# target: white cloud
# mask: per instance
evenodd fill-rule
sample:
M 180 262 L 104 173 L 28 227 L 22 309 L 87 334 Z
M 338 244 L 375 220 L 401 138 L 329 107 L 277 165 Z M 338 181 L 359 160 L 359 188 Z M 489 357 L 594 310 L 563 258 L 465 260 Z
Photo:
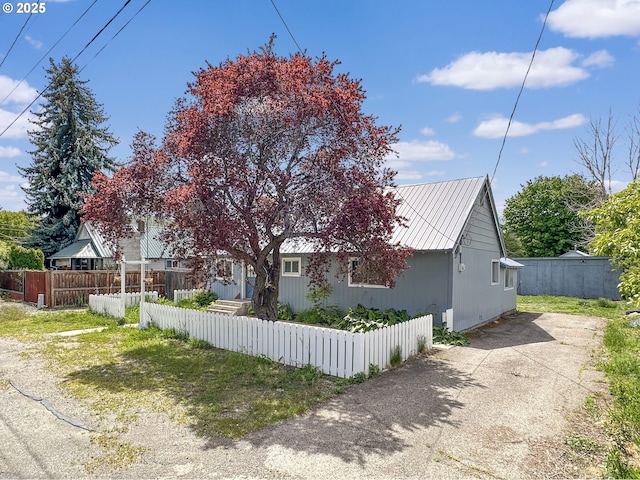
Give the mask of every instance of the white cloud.
M 455 123 L 459 122 L 462 118 L 462 117 L 463 116 L 458 113 L 454 113 L 445 119 L 446 122 L 449 123 Z
M 531 135 L 543 130 L 554 130 L 572 128 L 583 125 L 588 122 L 587 118 L 581 114 L 574 114 L 549 122 L 542 122 L 535 124 L 529 124 L 516 121 L 512 121 L 509 131 L 509 136 L 514 137 Z M 481 122 L 473 132 L 473 135 L 484 138 L 502 138 L 505 134 L 508 123 L 508 119 L 500 116 Z
M 424 177 L 423 176 L 420 172 L 413 170 L 415 171 L 398 171 L 398 172 L 395 178 L 396 180 L 403 181 L 420 180 Z
M 586 38 L 592 38 L 616 36 L 640 36 L 640 2 L 636 0 L 567 0 L 555 10 L 550 13 L 548 19 L 548 24 L 551 29 L 562 33 L 569 37 Z
M 435 135 L 435 131 L 431 128 L 429 127 L 425 127 L 420 130 L 420 133 L 426 136 L 431 136 Z
M 433 85 L 455 86 L 475 90 L 490 90 L 520 86 L 523 80 L 531 59 L 531 52 L 524 53 L 472 52 L 459 58 L 442 69 L 435 68 L 429 74 L 418 76 L 418 82 L 427 82 Z M 590 74 L 585 70 L 572 64 L 580 57 L 575 51 L 561 47 L 557 47 L 537 52 L 525 85 L 530 88 L 544 88 L 566 86 L 587 78 Z
M 34 38 L 29 35 L 26 35 L 24 39 L 36 49 L 38 49 L 38 50 L 42 48 L 44 44 L 40 41 Z
M 22 155 L 22 151 L 16 147 L 11 147 L 13 146 L 6 147 L 0 146 L 0 158 L 11 158 L 16 157 Z M 1 178 L 2 172 L 0 172 L 0 180 Z
M 525 147 L 521 147 L 523 148 L 520 148 L 519 153 L 525 155 L 523 154 L 528 154 L 529 152 L 529 148 Z
M 16 183 L 21 184 L 25 179 L 20 176 L 16 175 L 13 175 L 4 171 L 0 171 L 0 183 Z
M 455 153 L 444 143 L 432 140 L 428 141 L 420 141 L 414 140 L 410 142 L 399 142 L 391 146 L 398 154 L 398 159 L 406 161 L 443 161 L 455 159 Z M 395 156 L 389 156 L 388 159 L 393 159 Z
M 29 120 L 32 117 L 31 114 L 26 113 L 17 119 L 19 112 L 15 113 L 8 110 L 0 109 L 0 132 L 3 132 L 8 125 L 16 119 L 15 123 L 2 135 L 2 138 L 12 138 L 16 139 L 21 138 L 27 138 L 28 136 L 27 132 L 36 128 Z
M 588 67 L 592 66 L 599 67 L 603 68 L 612 66 L 616 59 L 605 50 L 601 50 L 596 52 L 595 52 L 584 59 L 581 63 L 584 67 Z
M 32 87 L 26 82 L 18 83 L 20 82 L 4 75 L 0 75 L 0 105 L 4 105 L 12 103 L 26 105 L 32 102 L 37 97 L 38 93 L 36 89 Z M 12 92 L 6 100 L 5 98 L 9 92 Z
M 547 161 L 543 161 L 536 165 L 540 168 L 547 168 L 549 166 L 549 162 Z

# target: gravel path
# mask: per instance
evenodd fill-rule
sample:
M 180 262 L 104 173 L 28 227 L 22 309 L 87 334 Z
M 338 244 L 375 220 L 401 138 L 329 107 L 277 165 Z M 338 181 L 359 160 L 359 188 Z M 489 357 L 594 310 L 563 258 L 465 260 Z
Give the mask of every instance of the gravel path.
M 603 453 L 583 451 L 569 440 L 591 438 L 603 443 L 607 440 L 595 416 L 589 416 L 583 407 L 587 396 L 606 403 L 608 387 L 601 373 L 594 368 L 593 352 L 599 348 L 604 320 L 577 316 L 523 313 L 475 332 L 470 346 L 453 348 L 410 360 L 403 366 L 354 387 L 305 415 L 280 422 L 237 441 L 220 438 L 199 438 L 186 426 L 176 424 L 164 415 L 142 409 L 136 410 L 137 419 L 125 433 L 112 431 L 112 421 L 90 410 L 86 401 L 69 398 L 62 387 L 64 380 L 49 374 L 33 347 L 8 338 L 0 338 L 0 478 L 497 478 L 597 478 L 603 474 L 597 467 Z M 139 455 L 134 463 L 123 467 L 113 453 L 118 445 L 130 446 Z M 40 399 L 61 415 L 55 416 Z

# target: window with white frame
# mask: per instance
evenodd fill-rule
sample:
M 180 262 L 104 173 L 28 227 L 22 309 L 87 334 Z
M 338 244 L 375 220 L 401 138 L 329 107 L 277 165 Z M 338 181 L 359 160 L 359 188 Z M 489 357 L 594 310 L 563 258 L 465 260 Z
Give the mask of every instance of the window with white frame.
M 509 268 L 505 270 L 504 289 L 507 290 L 513 289 L 515 284 L 516 271 L 517 270 Z
M 179 266 L 179 261 L 174 259 L 166 259 L 165 262 L 165 268 L 168 269 L 177 269 Z
M 301 258 L 282 258 L 281 275 L 284 276 L 293 276 L 297 277 L 301 276 Z
M 233 261 L 229 259 L 221 259 L 216 262 L 216 277 L 219 278 L 227 278 L 227 279 L 232 277 L 233 267 Z
M 366 272 L 363 274 L 358 272 L 358 268 L 361 263 L 361 260 L 356 258 L 349 258 L 348 282 L 348 286 L 357 287 L 387 288 L 387 285 L 380 279 L 375 277 L 375 273 L 371 272 Z
M 491 285 L 495 285 L 500 283 L 500 264 L 499 260 L 492 260 L 491 263 Z

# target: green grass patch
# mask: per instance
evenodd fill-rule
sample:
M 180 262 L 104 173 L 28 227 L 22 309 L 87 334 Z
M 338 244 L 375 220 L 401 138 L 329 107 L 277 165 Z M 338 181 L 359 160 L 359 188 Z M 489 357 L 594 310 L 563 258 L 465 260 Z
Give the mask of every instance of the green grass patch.
M 521 311 L 536 312 L 548 312 L 561 313 L 590 316 L 612 319 L 620 318 L 625 313 L 629 306 L 625 301 L 613 301 L 605 299 L 584 299 L 568 297 L 548 296 L 517 296 L 517 309 Z
M 119 327 L 116 320 L 84 311 L 61 311 L 32 315 L 5 305 L 0 310 L 0 334 L 16 336 L 25 341 L 38 340 L 33 350 L 43 355 L 51 371 L 64 380 L 61 385 L 74 396 L 88 403 L 97 415 L 110 426 L 109 435 L 102 435 L 100 440 L 110 439 L 113 432 L 124 431 L 136 420 L 140 405 L 165 413 L 174 420 L 189 425 L 200 435 L 207 437 L 223 436 L 237 438 L 278 420 L 306 412 L 310 407 L 335 395 L 361 379 L 340 379 L 328 376 L 311 367 L 298 369 L 284 366 L 263 357 L 254 357 L 214 348 L 206 342 L 189 338 L 183 332 Z M 42 343 L 44 333 L 90 328 L 99 326 L 107 328 L 70 337 L 50 336 Z M 103 461 L 108 463 L 126 457 L 136 457 L 137 449 L 113 450 Z M 134 322 L 135 308 L 127 311 L 128 322 Z
M 19 307 L 11 304 L 0 307 L 0 335 L 12 336 L 22 340 L 34 339 L 45 334 L 67 331 L 100 327 L 109 327 L 117 325 L 117 320 L 109 317 L 92 313 L 87 310 L 73 311 L 59 311 L 30 313 Z
M 608 411 L 608 431 L 613 443 L 607 455 L 607 477 L 612 478 L 640 478 L 640 328 L 631 326 L 625 313 L 629 305 L 623 301 L 613 301 L 602 299 L 589 300 L 565 297 L 539 296 L 518 296 L 517 303 L 518 310 L 536 312 L 550 312 L 601 317 L 609 320 L 605 328 L 600 366 L 609 379 L 610 391 L 614 398 L 612 407 Z M 576 451 L 591 451 L 599 446 L 585 437 L 575 434 L 567 439 L 567 444 Z M 585 407 L 589 415 L 599 414 L 593 398 L 589 396 L 585 400 Z

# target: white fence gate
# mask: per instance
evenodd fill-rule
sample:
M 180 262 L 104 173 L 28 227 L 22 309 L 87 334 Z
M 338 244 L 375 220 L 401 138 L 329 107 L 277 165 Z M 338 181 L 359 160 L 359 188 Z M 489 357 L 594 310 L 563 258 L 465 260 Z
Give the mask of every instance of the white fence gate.
M 92 312 L 107 315 L 116 318 L 124 318 L 124 313 L 122 310 L 121 296 L 118 292 L 117 294 L 107 294 L 95 295 L 93 294 L 89 296 L 89 308 Z M 130 292 L 125 294 L 125 308 L 140 304 L 141 298 L 141 292 Z M 158 302 L 158 294 L 157 290 L 152 292 L 145 292 L 145 299 L 148 301 Z
M 388 367 L 393 351 L 398 348 L 402 361 L 417 353 L 419 344 L 432 348 L 432 315 L 424 316 L 392 326 L 364 333 L 353 333 L 341 330 L 284 322 L 272 322 L 251 317 L 233 316 L 204 311 L 198 311 L 145 302 L 141 304 L 140 325 L 152 324 L 162 329 L 174 329 L 188 334 L 190 338 L 206 341 L 215 347 L 257 356 L 266 356 L 272 360 L 287 365 L 301 367 L 309 364 L 326 374 L 347 378 L 361 372 L 368 374 L 371 364 L 382 370 Z

